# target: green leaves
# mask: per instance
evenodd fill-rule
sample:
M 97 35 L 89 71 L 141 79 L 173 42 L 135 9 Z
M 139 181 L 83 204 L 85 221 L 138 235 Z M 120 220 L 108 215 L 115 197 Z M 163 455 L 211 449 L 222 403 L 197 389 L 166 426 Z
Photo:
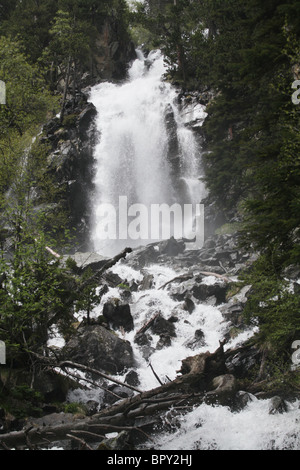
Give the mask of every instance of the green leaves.
M 44 120 L 48 112 L 55 108 L 57 100 L 51 96 L 37 67 L 30 64 L 20 44 L 8 38 L 0 37 L 0 77 L 6 84 L 6 105 L 0 105 L 0 195 L 7 189 L 19 172 L 22 172 L 22 159 L 25 158 L 25 149 L 30 147 L 32 135 L 38 132 L 38 127 Z
M 259 328 L 258 339 L 261 344 L 270 344 L 273 350 L 283 353 L 290 350 L 291 345 L 294 340 L 299 338 L 300 332 L 300 318 L 299 314 L 300 304 L 299 290 L 297 284 L 293 284 L 279 277 L 276 273 L 276 260 L 272 263 L 267 256 L 261 256 L 254 265 L 250 273 L 244 275 L 244 279 L 245 283 L 251 283 L 252 287 L 249 298 L 244 313 L 247 318 L 252 321 L 255 319 L 259 322 Z
M 53 316 L 61 312 L 61 321 L 66 324 L 71 321 L 72 317 L 64 307 L 64 300 L 69 292 L 69 287 L 66 281 L 66 269 L 61 265 L 59 260 L 52 256 L 47 249 L 47 242 L 42 232 L 36 233 L 32 224 L 28 226 L 23 218 L 22 225 L 16 227 L 14 239 L 14 248 L 11 254 L 12 260 L 7 260 L 2 251 L 1 265 L 2 279 L 0 293 L 0 337 L 9 344 L 18 344 L 17 357 L 23 349 L 37 352 L 41 348 L 46 346 L 50 330 L 48 326 Z
M 282 276 L 285 267 L 292 263 L 299 264 L 300 246 L 300 192 L 299 188 L 300 174 L 299 156 L 300 152 L 300 108 L 291 102 L 292 82 L 299 77 L 299 41 L 300 29 L 299 2 L 295 0 L 241 1 L 203 0 L 199 2 L 177 1 L 175 7 L 171 1 L 156 14 L 154 2 L 149 1 L 149 9 L 143 11 L 150 23 L 156 18 L 155 30 L 162 44 L 172 77 L 182 85 L 188 87 L 197 84 L 200 90 L 209 89 L 215 91 L 215 97 L 206 109 L 208 115 L 204 123 L 205 147 L 202 157 L 209 197 L 228 218 L 235 214 L 241 218 L 240 241 L 250 250 L 258 250 L 262 256 L 251 277 L 254 289 L 249 306 L 249 314 L 261 321 L 261 337 L 283 348 L 294 334 L 299 334 L 299 302 L 296 294 L 288 290 Z
M 66 61 L 70 56 L 73 60 L 83 58 L 85 54 L 89 52 L 89 41 L 88 41 L 90 25 L 87 23 L 75 17 L 72 17 L 69 11 L 59 10 L 54 19 L 54 23 L 50 31 L 50 35 L 52 39 L 50 42 L 50 48 L 56 55 L 60 55 L 62 59 Z

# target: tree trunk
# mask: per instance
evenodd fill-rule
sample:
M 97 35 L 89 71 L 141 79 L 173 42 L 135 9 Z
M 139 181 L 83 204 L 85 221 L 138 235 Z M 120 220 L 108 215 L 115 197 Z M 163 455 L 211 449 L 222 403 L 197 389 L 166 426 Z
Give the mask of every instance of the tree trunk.
M 69 56 L 68 61 L 66 76 L 65 83 L 63 98 L 62 106 L 61 111 L 60 120 L 61 124 L 63 121 L 65 110 L 66 99 L 68 88 L 70 76 L 71 62 L 71 56 Z

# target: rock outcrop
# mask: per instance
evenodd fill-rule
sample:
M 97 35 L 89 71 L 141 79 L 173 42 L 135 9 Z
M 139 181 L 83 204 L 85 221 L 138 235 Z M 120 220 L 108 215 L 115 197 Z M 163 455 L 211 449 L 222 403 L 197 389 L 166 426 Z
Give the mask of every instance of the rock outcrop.
M 63 351 L 63 355 L 66 360 L 71 360 L 76 363 L 86 365 L 95 369 L 101 370 L 107 373 L 116 374 L 120 373 L 134 366 L 135 362 L 132 349 L 130 343 L 118 337 L 115 333 L 100 325 L 84 325 L 78 329 L 77 332 L 66 344 Z

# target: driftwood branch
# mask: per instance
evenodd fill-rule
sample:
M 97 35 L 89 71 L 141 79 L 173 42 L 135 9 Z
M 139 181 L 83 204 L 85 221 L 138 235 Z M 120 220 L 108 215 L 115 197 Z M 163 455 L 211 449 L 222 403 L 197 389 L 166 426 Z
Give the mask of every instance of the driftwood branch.
M 83 291 L 86 287 L 94 282 L 99 281 L 104 273 L 109 269 L 119 262 L 122 259 L 126 258 L 127 254 L 131 253 L 132 249 L 131 248 L 127 248 L 110 260 L 102 267 L 97 271 L 88 279 L 79 286 L 78 289 L 79 291 Z
M 229 278 L 226 277 L 226 276 L 212 272 L 208 272 L 202 271 L 199 273 L 206 276 L 213 276 L 220 279 L 224 280 L 226 282 L 230 282 Z
M 165 283 L 165 284 L 159 287 L 159 291 L 161 289 L 163 289 L 168 285 L 174 282 L 183 282 L 193 278 L 195 276 L 192 274 L 188 274 L 184 275 L 178 276 Z M 217 273 L 204 271 L 200 271 L 199 274 L 201 274 L 205 276 L 213 276 L 220 279 L 224 280 L 226 282 L 230 282 L 229 278 L 223 275 Z
M 223 343 L 219 347 L 215 353 L 208 352 L 183 360 L 182 375 L 170 382 L 156 388 L 125 399 L 108 408 L 105 408 L 93 416 L 82 419 L 74 419 L 70 422 L 53 426 L 32 427 L 19 431 L 0 435 L 0 446 L 7 449 L 14 448 L 25 448 L 39 446 L 46 447 L 51 442 L 65 440 L 67 436 L 73 437 L 83 436 L 85 444 L 98 438 L 94 435 L 99 435 L 99 442 L 101 442 L 102 436 L 110 432 L 131 431 L 136 431 L 148 439 L 152 439 L 143 429 L 141 418 L 150 417 L 153 422 L 159 424 L 166 411 L 177 408 L 181 411 L 187 410 L 193 405 L 199 405 L 206 399 L 207 391 L 211 390 L 210 386 L 212 378 L 222 373 L 225 362 Z M 216 395 L 220 397 L 221 392 L 219 388 Z M 71 364 L 65 361 L 64 366 L 68 366 Z M 146 421 L 144 426 L 148 426 Z
M 151 363 L 149 361 L 149 365 L 155 377 L 161 386 L 162 384 L 163 386 L 163 384 L 159 377 L 155 371 Z
M 87 449 L 88 450 L 93 450 L 93 448 L 88 445 L 84 440 L 78 437 L 74 436 L 71 434 L 67 434 L 66 437 L 68 437 L 73 440 L 75 440 L 75 441 L 80 443 L 82 447 Z
M 141 329 L 137 331 L 136 336 L 138 336 L 142 334 L 148 329 L 150 328 L 150 327 L 154 322 L 161 314 L 160 310 L 159 312 L 154 315 L 151 319 L 140 328 Z
M 160 286 L 158 290 L 163 289 L 168 285 L 174 282 L 183 282 L 187 280 L 192 279 L 194 277 L 193 274 L 188 274 L 184 275 L 178 276 L 165 283 L 164 285 Z
M 84 372 L 88 372 L 99 376 L 100 377 L 112 382 L 130 389 L 136 392 L 141 393 L 142 393 L 142 391 L 133 386 L 130 385 L 113 378 L 106 374 L 96 369 L 80 364 L 71 362 L 72 361 L 65 361 L 55 366 L 61 369 L 70 368 L 81 370 Z

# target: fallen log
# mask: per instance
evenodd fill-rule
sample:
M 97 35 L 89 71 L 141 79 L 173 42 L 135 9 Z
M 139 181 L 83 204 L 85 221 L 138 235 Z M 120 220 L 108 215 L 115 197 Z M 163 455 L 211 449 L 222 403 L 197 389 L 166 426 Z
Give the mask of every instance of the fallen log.
M 193 279 L 194 275 L 192 274 L 187 274 L 179 276 L 178 276 L 172 279 L 161 286 L 160 286 L 158 290 L 164 289 L 165 287 L 174 282 L 184 282 L 188 280 Z M 227 277 L 223 275 L 217 273 L 204 271 L 201 271 L 197 274 L 201 274 L 205 276 L 212 276 L 223 280 L 226 282 L 230 282 L 230 279 Z
M 107 380 L 117 384 L 128 388 L 139 393 L 143 393 L 141 391 L 135 387 L 128 384 L 115 379 L 108 375 L 96 369 L 83 365 L 84 364 L 75 363 L 71 361 L 64 361 L 54 367 L 57 367 L 61 369 L 70 368 L 77 369 L 94 374 L 106 379 Z
M 86 287 L 92 283 L 100 280 L 105 271 L 106 271 L 111 268 L 116 264 L 122 259 L 126 258 L 127 255 L 132 252 L 132 248 L 125 248 L 121 253 L 117 255 L 106 263 L 105 264 L 105 265 L 98 270 L 88 279 L 84 282 L 79 285 L 78 289 L 79 291 L 83 291 Z
M 183 282 L 191 279 L 195 276 L 192 274 L 187 274 L 183 275 L 177 276 L 176 277 L 170 280 L 161 286 L 160 286 L 158 290 L 164 289 L 166 286 L 174 282 Z
M 223 372 L 224 363 L 223 362 L 224 356 L 223 343 L 213 354 L 209 352 L 192 357 L 194 362 L 198 367 L 193 366 L 185 374 L 186 360 L 184 363 L 182 375 L 169 382 L 149 391 L 141 392 L 132 397 L 127 398 L 108 408 L 105 408 L 93 416 L 82 419 L 74 419 L 70 422 L 52 426 L 31 426 L 20 431 L 0 435 L 0 446 L 5 449 L 14 448 L 14 449 L 38 446 L 45 448 L 52 442 L 65 440 L 68 435 L 75 436 L 79 431 L 85 434 L 85 442 L 89 443 L 89 439 L 95 439 L 95 434 L 99 435 L 99 442 L 101 442 L 102 436 L 108 433 L 123 430 L 134 430 L 144 435 L 143 425 L 135 425 L 144 417 L 151 417 L 152 421 L 162 422 L 161 414 L 177 407 L 182 411 L 189 409 L 191 405 L 200 404 L 204 401 L 207 391 L 211 390 L 211 379 Z M 68 362 L 60 364 L 66 366 Z M 191 359 L 188 363 L 190 368 Z
M 230 279 L 227 277 L 223 275 L 216 273 L 212 272 L 200 271 L 199 275 L 200 274 L 207 276 L 211 276 L 224 280 L 226 282 L 230 282 Z

